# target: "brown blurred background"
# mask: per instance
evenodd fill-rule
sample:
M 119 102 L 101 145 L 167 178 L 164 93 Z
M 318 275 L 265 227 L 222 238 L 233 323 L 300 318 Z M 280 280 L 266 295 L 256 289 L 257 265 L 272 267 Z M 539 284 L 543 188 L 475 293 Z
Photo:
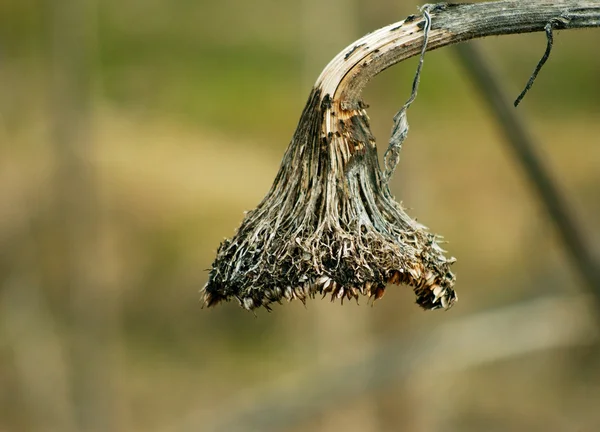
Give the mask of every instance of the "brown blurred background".
M 393 286 L 375 306 L 310 301 L 306 307 L 292 303 L 253 316 L 232 303 L 211 310 L 201 309 L 198 296 L 220 240 L 233 234 L 245 211 L 254 207 L 269 189 L 313 82 L 332 56 L 361 35 L 416 12 L 417 3 L 400 0 L 195 0 L 0 0 L 0 431 L 361 431 L 600 431 L 600 356 L 596 351 L 595 309 L 587 291 L 482 99 L 467 79 L 452 47 L 426 55 L 419 96 L 410 113 L 411 129 L 391 188 L 412 216 L 446 238 L 448 251 L 455 257 L 459 302 L 451 311 L 425 313 L 416 306 L 410 288 Z M 600 233 L 600 30 L 558 32 L 551 58 L 517 112 L 529 128 L 589 242 L 597 253 Z M 518 94 L 546 46 L 543 33 L 487 39 L 478 43 L 500 74 L 510 98 Z M 394 114 L 408 96 L 417 60 L 412 59 L 385 72 L 371 83 L 364 96 L 381 151 L 387 141 Z

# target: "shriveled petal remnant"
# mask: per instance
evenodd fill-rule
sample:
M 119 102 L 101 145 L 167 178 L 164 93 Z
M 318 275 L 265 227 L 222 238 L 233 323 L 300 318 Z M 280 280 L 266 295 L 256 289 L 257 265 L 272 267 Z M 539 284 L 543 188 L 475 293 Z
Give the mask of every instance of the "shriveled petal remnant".
M 317 295 L 330 296 L 332 300 L 357 298 L 361 295 L 376 299 L 383 297 L 387 283 L 410 285 L 414 290 L 419 305 L 425 309 L 448 308 L 457 299 L 453 287 L 456 278 L 449 269 L 455 258 L 446 258 L 438 243 L 438 237 L 410 218 L 393 198 L 380 170 L 374 138 L 371 133 L 367 114 L 362 105 L 352 109 L 344 109 L 317 86 L 310 96 L 271 190 L 257 208 L 247 214 L 235 236 L 221 244 L 209 275 L 209 279 L 202 291 L 205 304 L 209 306 L 235 298 L 244 309 L 251 310 L 263 306 L 270 310 L 270 303 L 296 299 L 303 301 Z

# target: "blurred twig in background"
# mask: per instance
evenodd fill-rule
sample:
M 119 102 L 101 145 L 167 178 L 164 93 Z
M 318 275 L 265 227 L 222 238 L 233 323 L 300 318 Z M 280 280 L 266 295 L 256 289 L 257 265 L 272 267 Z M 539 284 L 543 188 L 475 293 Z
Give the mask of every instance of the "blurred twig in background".
M 569 202 L 552 176 L 549 168 L 545 166 L 543 161 L 536 149 L 536 145 L 522 118 L 523 113 L 518 113 L 503 92 L 501 82 L 478 49 L 476 43 L 457 44 L 456 51 L 470 78 L 487 102 L 499 124 L 508 145 L 517 161 L 521 166 L 558 232 L 561 240 L 588 289 L 595 297 L 596 304 L 600 309 L 600 264 L 594 256 L 594 252 L 571 210 Z
M 68 377 L 64 343 L 51 313 L 46 307 L 40 287 L 36 262 L 30 258 L 34 249 L 30 237 L 21 236 L 20 240 L 28 249 L 27 257 L 19 263 L 26 268 L 16 265 L 14 271 L 0 289 L 0 336 L 10 344 L 16 365 L 16 378 L 19 382 L 21 391 L 12 397 L 19 397 L 27 407 L 27 425 L 34 430 L 46 430 L 50 432 L 62 432 L 74 430 L 72 404 L 69 398 Z
M 115 339 L 112 330 L 118 321 L 112 315 L 111 292 L 104 283 L 104 271 L 101 256 L 101 231 L 102 207 L 99 202 L 97 176 L 94 166 L 94 151 L 92 143 L 91 125 L 92 63 L 96 55 L 95 49 L 97 6 L 94 0 L 76 0 L 72 1 L 48 2 L 47 6 L 52 18 L 50 29 L 52 75 L 50 86 L 50 111 L 52 140 L 57 160 L 56 186 L 58 231 L 64 243 L 65 259 L 62 284 L 68 295 L 70 342 L 70 381 L 77 431 L 117 431 L 113 409 L 115 398 L 111 388 L 109 343 Z
M 530 354 L 537 351 L 593 344 L 598 335 L 593 316 L 589 309 L 589 296 L 575 297 L 558 296 L 542 298 L 453 320 L 433 329 L 416 332 L 399 339 L 390 340 L 378 346 L 364 362 L 342 362 L 315 370 L 306 371 L 286 385 L 280 378 L 271 388 L 251 390 L 244 400 L 253 401 L 249 405 L 240 400 L 230 401 L 211 415 L 214 420 L 206 422 L 206 412 L 192 413 L 181 423 L 163 432 L 188 432 L 200 430 L 207 432 L 278 431 L 301 424 L 316 416 L 352 402 L 355 398 L 412 380 L 433 383 L 438 378 L 474 367 Z M 366 370 L 376 371 L 363 386 L 356 386 L 356 379 Z

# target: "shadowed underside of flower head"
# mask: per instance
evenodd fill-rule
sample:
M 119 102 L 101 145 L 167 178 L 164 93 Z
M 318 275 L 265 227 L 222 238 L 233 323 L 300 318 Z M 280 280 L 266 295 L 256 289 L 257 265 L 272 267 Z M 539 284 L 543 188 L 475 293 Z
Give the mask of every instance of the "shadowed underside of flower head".
M 257 208 L 247 214 L 234 237 L 221 243 L 203 292 L 203 301 L 209 306 L 235 298 L 243 308 L 250 310 L 263 306 L 269 310 L 270 303 L 296 299 L 304 301 L 309 297 L 330 296 L 332 300 L 364 296 L 375 299 L 382 297 L 387 283 L 410 285 L 414 289 L 418 304 L 425 309 L 448 308 L 457 299 L 453 287 L 455 279 L 449 268 L 455 259 L 446 257 L 438 244 L 439 238 L 408 216 L 392 196 L 380 170 L 374 138 L 371 134 L 367 115 L 361 103 L 354 109 L 345 109 L 317 87 L 312 91 L 292 140 L 284 157 L 278 174 L 270 191 Z

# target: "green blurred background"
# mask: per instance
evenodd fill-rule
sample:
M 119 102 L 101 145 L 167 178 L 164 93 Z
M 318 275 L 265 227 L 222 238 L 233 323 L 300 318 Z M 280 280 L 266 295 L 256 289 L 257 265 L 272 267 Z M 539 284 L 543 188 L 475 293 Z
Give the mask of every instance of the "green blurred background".
M 199 295 L 220 240 L 233 234 L 245 211 L 256 206 L 270 186 L 314 80 L 334 55 L 363 34 L 417 12 L 417 3 L 403 0 L 220 0 L 0 0 L 0 431 L 209 431 L 286 387 L 292 402 L 306 394 L 305 382 L 317 378 L 312 388 L 331 385 L 319 374 L 367 361 L 371 353 L 402 338 L 422 337 L 450 322 L 549 295 L 580 297 L 586 290 L 481 97 L 469 83 L 452 47 L 426 55 L 419 96 L 410 113 L 411 130 L 391 188 L 412 216 L 446 238 L 448 251 L 455 257 L 459 302 L 448 312 L 425 313 L 416 306 L 410 288 L 393 286 L 375 306 L 310 301 L 306 307 L 292 303 L 253 316 L 232 303 L 211 310 L 201 309 Z M 372 389 L 378 370 L 346 375 L 357 397 L 340 394 L 308 416 L 290 419 L 267 430 L 320 431 L 600 431 L 600 364 L 593 344 L 565 342 L 562 347 L 506 356 L 430 377 L 430 360 L 415 361 L 409 380 L 387 380 Z M 558 31 L 552 56 L 517 112 L 526 122 L 594 248 L 600 239 L 600 30 Z M 543 33 L 488 39 L 478 42 L 503 79 L 509 96 L 516 97 L 546 46 Z M 385 72 L 370 84 L 364 96 L 380 148 L 387 142 L 394 114 L 408 96 L 417 60 L 409 60 Z M 502 320 L 490 329 L 489 338 L 503 331 Z M 260 415 L 279 417 L 279 407 Z

